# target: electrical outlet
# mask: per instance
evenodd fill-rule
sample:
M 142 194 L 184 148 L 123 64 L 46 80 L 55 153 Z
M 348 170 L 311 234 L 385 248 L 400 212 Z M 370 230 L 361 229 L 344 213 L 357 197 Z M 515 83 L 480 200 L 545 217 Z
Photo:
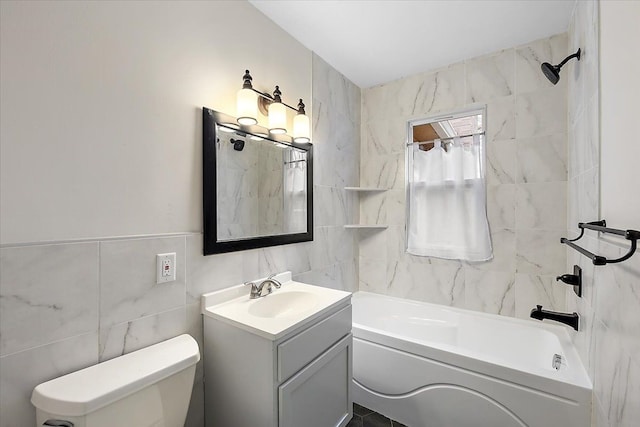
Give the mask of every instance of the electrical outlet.
M 157 284 L 169 282 L 176 280 L 176 253 L 167 253 L 163 254 L 157 254 Z

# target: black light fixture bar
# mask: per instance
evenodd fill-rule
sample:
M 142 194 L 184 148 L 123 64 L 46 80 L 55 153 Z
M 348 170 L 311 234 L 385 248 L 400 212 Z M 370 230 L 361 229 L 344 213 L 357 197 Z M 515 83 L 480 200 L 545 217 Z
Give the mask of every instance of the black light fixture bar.
M 263 99 L 267 101 L 265 108 L 271 103 L 275 101 L 274 96 L 268 93 L 259 91 L 252 86 L 252 77 L 249 70 L 246 70 L 243 79 L 243 89 L 249 89 L 256 93 Z M 280 98 L 278 102 L 294 111 L 298 112 L 300 108 L 295 108 L 285 103 L 281 100 Z M 273 93 L 279 98 L 280 93 L 279 86 L 276 86 L 276 92 Z M 302 99 L 299 101 L 302 102 Z
M 248 88 L 252 90 L 255 92 L 259 95 L 264 99 L 267 100 L 267 104 L 273 102 L 274 102 L 274 100 L 273 96 L 267 93 L 262 92 L 252 87 Z M 295 108 L 291 106 L 286 103 L 281 101 L 282 104 L 292 110 L 297 112 L 299 108 Z

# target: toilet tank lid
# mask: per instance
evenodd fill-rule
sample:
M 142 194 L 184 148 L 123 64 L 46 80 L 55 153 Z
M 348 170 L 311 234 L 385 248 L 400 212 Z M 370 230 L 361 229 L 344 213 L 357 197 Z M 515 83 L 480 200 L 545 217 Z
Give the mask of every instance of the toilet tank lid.
M 125 397 L 191 366 L 196 364 L 200 359 L 198 344 L 190 335 L 185 334 L 69 374 L 38 385 L 33 391 L 31 399 L 32 404 L 41 410 L 54 414 L 69 416 L 83 416 Z

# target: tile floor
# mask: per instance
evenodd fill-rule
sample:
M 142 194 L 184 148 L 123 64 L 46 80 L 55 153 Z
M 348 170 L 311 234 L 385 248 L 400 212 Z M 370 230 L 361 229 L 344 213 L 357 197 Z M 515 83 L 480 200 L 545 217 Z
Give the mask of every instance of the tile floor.
M 372 410 L 354 403 L 353 413 L 354 413 L 352 420 L 347 425 L 347 427 L 408 427 L 403 424 L 392 420 Z

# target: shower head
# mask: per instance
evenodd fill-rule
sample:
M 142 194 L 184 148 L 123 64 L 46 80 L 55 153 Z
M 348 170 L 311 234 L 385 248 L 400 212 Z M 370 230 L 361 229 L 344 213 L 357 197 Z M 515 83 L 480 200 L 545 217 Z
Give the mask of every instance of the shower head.
M 235 139 L 231 138 L 230 141 L 233 145 L 234 150 L 239 151 L 243 151 L 245 145 L 245 141 L 239 139 Z
M 560 69 L 559 67 L 554 66 L 547 62 L 545 62 L 541 65 L 541 69 L 543 73 L 551 83 L 555 85 L 559 81 L 560 77 L 559 73 Z
M 541 69 L 543 73 L 553 85 L 557 84 L 560 79 L 559 73 L 563 65 L 571 59 L 575 57 L 580 60 L 581 53 L 581 49 L 578 49 L 577 52 L 567 57 L 559 64 L 554 66 L 547 62 L 541 63 Z

